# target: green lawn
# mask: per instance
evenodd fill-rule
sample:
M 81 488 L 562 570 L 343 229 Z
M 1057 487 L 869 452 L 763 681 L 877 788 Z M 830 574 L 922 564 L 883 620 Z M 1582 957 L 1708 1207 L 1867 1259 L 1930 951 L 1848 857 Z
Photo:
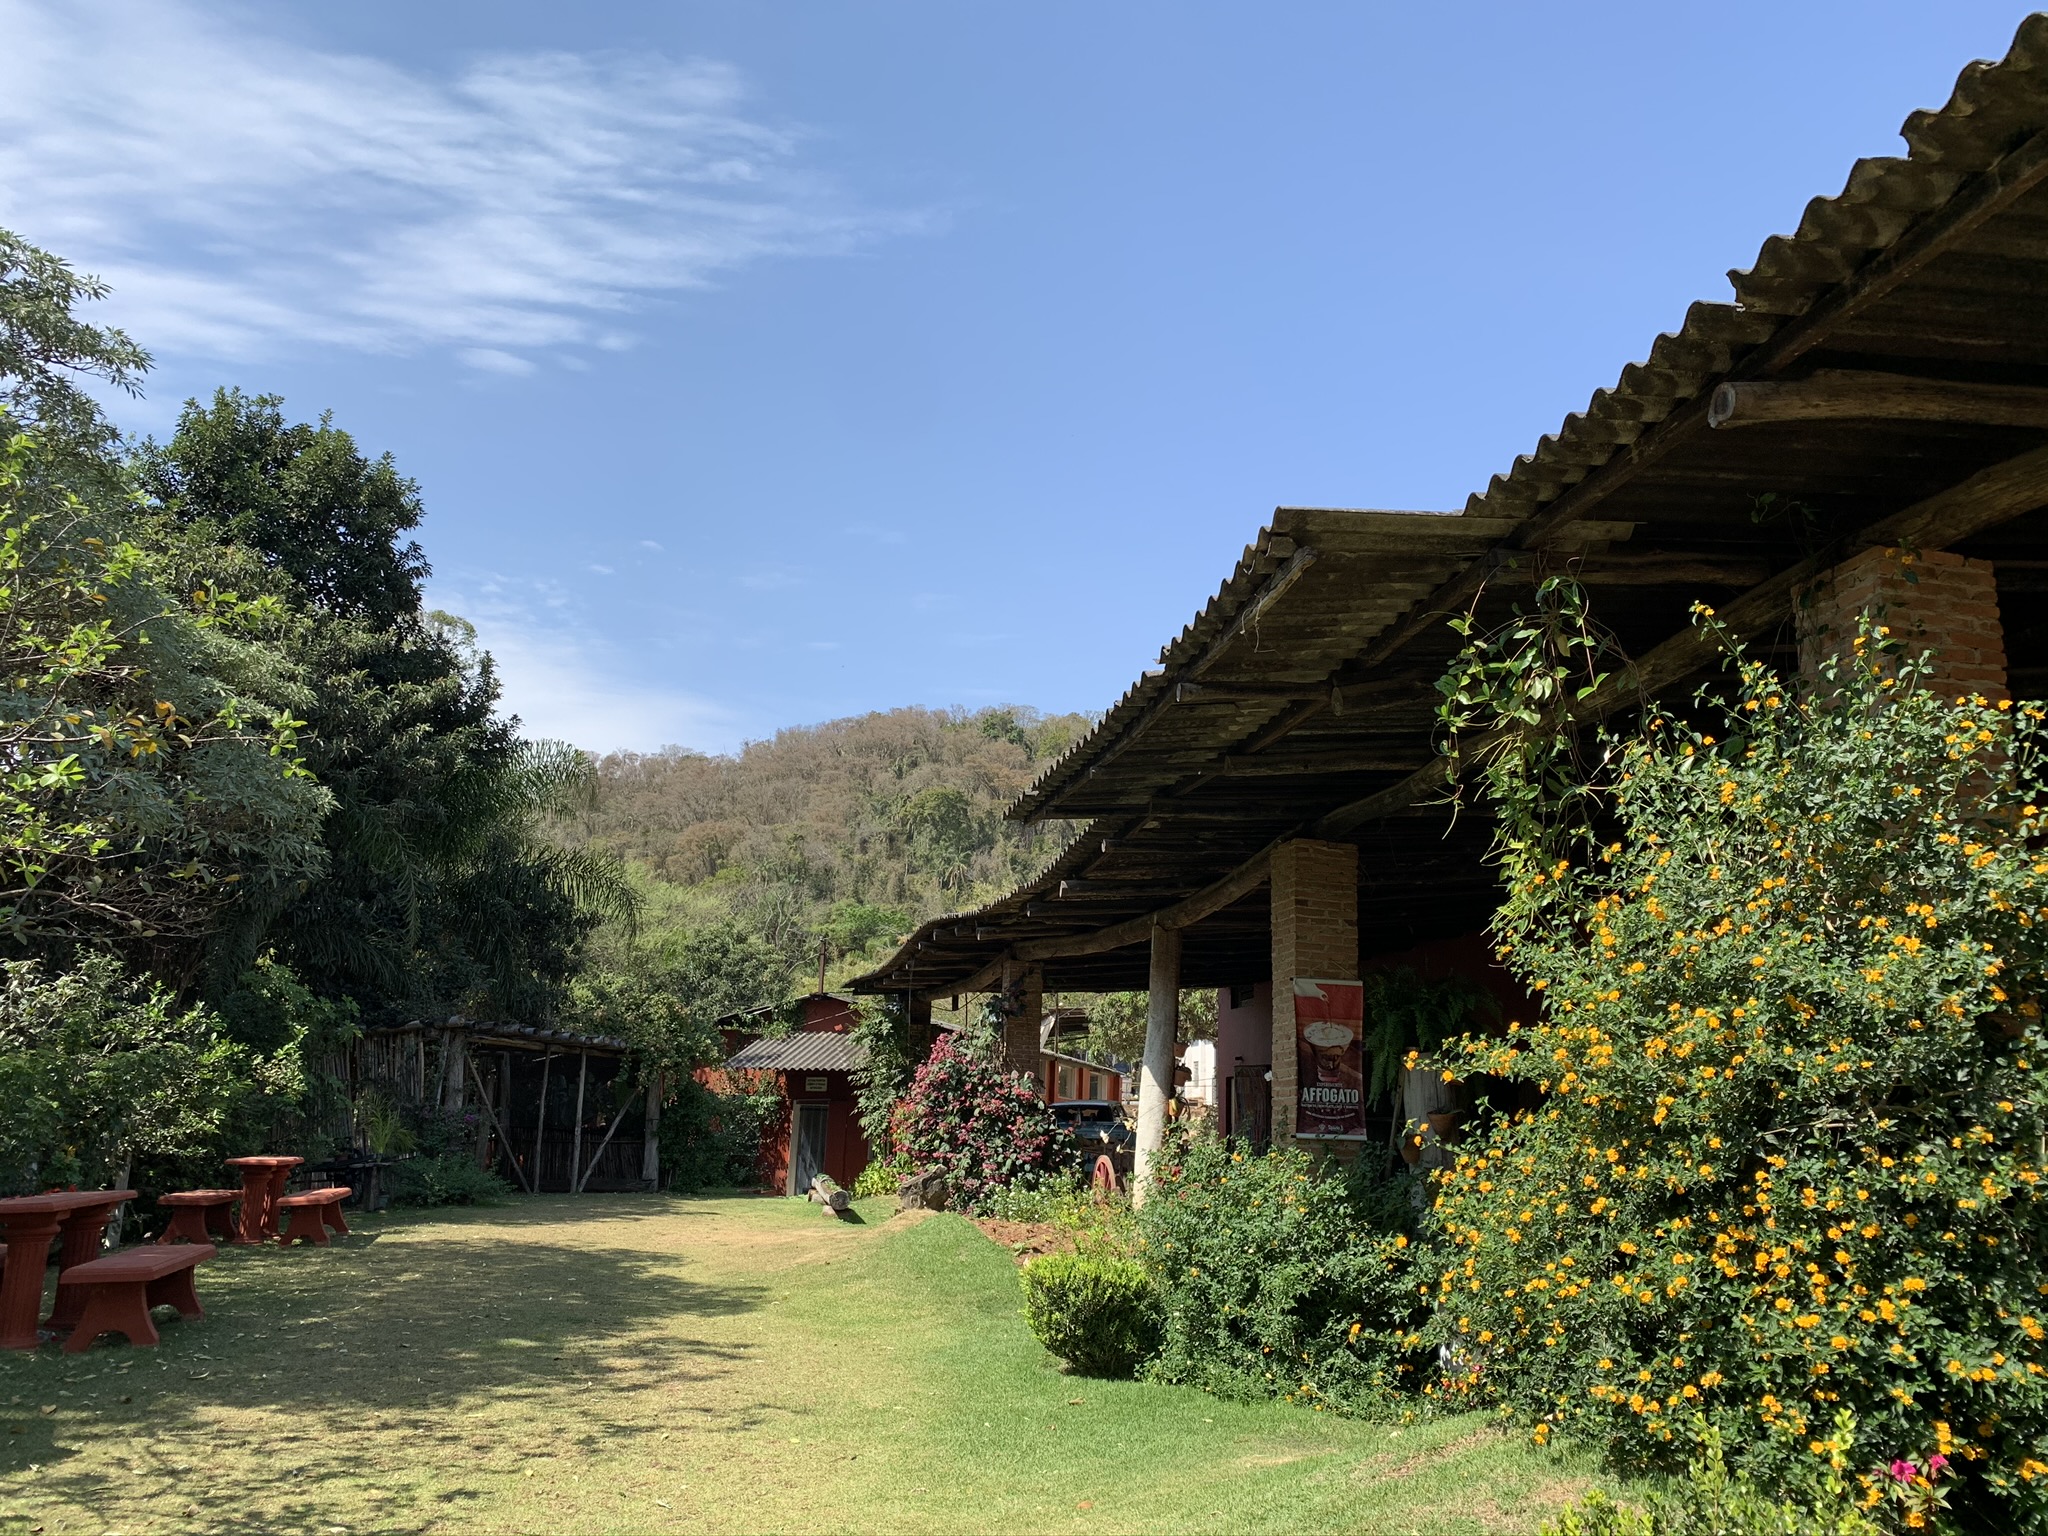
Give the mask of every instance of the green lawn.
M 0 1357 L 0 1532 L 499 1532 L 903 1530 L 1529 1532 L 1588 1481 L 1583 1466 L 1505 1439 L 1472 1417 L 1399 1429 L 1355 1423 L 1278 1405 L 1225 1404 L 1191 1391 L 1066 1377 L 1022 1326 L 1012 1257 L 958 1217 L 889 1218 L 885 1203 L 864 1205 L 865 1224 L 837 1224 L 799 1201 L 626 1196 L 528 1199 L 498 1209 L 375 1216 L 333 1250 L 228 1250 L 200 1272 L 205 1321 L 166 1323 L 156 1351 L 109 1342 L 78 1358 L 45 1349 Z

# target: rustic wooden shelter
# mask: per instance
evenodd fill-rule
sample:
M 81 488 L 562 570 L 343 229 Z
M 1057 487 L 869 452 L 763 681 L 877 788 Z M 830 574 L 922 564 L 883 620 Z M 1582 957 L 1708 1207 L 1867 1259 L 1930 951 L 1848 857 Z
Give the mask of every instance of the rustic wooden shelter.
M 1432 687 L 1460 645 L 1446 620 L 1468 612 L 1491 627 L 1545 575 L 1566 571 L 1590 588 L 1598 615 L 1634 660 L 1583 707 L 1589 720 L 1688 689 L 1716 663 L 1687 618 L 1702 599 L 1759 653 L 1793 669 L 1821 630 L 1872 595 L 1890 603 L 1893 626 L 1939 650 L 1946 679 L 1961 687 L 2039 694 L 2048 681 L 2048 519 L 2048 17 L 2024 21 L 2006 58 L 1965 69 L 1947 106 L 1905 120 L 1906 155 L 1857 162 L 1840 194 L 1810 202 L 1795 231 L 1767 239 L 1752 267 L 1731 273 L 1733 302 L 1705 302 L 1456 512 L 1278 508 L 1214 597 L 1107 714 L 1009 809 L 1018 820 L 1068 819 L 1084 829 L 1040 877 L 983 909 L 929 921 L 856 988 L 930 996 L 1005 989 L 1022 1068 L 1042 990 L 1153 989 L 1143 1103 L 1170 1063 L 1173 988 L 1271 984 L 1270 1059 L 1275 1137 L 1293 1133 L 1293 1005 L 1287 977 L 1350 977 L 1392 955 L 1471 939 L 1496 904 L 1484 821 L 1445 808 Z M 1917 584 L 1901 582 L 1886 550 L 1915 551 Z
M 418 1022 L 367 1031 L 356 1044 L 348 1066 L 353 1098 L 377 1090 L 395 1101 L 462 1114 L 474 1124 L 477 1160 L 523 1191 L 572 1193 L 654 1189 L 659 1183 L 660 1074 L 643 1083 L 627 1071 L 629 1048 L 625 1041 L 459 1018 L 432 1024 Z

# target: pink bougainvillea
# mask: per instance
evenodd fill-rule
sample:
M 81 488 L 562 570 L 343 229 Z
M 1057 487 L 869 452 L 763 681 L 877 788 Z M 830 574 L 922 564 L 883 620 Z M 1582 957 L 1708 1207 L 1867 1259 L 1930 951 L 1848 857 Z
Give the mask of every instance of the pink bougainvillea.
M 954 1035 L 942 1036 L 916 1074 L 894 1117 L 896 1144 L 918 1171 L 937 1170 L 944 1175 L 953 1209 L 973 1210 L 997 1189 L 1042 1178 L 1066 1156 L 1067 1143 L 1029 1078 L 1004 1071 L 988 1052 Z

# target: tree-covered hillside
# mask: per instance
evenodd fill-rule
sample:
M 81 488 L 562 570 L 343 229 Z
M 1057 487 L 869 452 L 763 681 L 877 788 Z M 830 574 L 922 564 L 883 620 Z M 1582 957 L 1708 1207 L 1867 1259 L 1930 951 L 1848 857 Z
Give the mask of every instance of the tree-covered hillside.
M 971 712 L 906 708 L 782 731 L 729 757 L 679 750 L 603 757 L 588 808 L 565 833 L 570 841 L 624 857 L 646 898 L 636 948 L 658 952 L 708 928 L 724 927 L 773 951 L 788 985 L 815 976 L 822 946 L 832 980 L 860 969 L 926 916 L 972 906 L 1004 892 L 1042 868 L 1072 833 L 1064 823 L 1029 828 L 1003 820 L 1002 810 L 1044 765 L 1086 728 L 1086 717 L 1007 708 Z

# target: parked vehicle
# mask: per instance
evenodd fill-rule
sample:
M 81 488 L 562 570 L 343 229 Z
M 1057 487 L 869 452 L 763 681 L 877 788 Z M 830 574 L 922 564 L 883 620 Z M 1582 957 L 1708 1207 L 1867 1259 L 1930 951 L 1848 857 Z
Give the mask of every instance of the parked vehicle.
M 1058 1101 L 1048 1106 L 1051 1114 L 1072 1137 L 1077 1155 L 1084 1167 L 1092 1166 L 1097 1157 L 1108 1155 L 1119 1177 L 1127 1178 L 1133 1166 L 1135 1137 L 1134 1128 L 1124 1119 L 1125 1103 L 1108 1100 Z

